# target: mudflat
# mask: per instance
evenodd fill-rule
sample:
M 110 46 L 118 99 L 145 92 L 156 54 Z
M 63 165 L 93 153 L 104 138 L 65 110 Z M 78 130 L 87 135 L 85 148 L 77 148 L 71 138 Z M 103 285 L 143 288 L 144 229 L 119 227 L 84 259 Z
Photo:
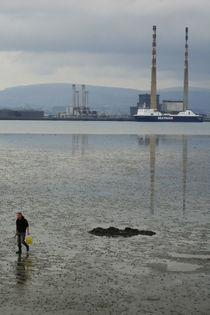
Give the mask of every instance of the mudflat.
M 209 289 L 210 251 L 208 242 L 209 220 L 210 136 L 178 135 L 104 135 L 0 134 L 1 171 L 0 186 L 1 191 L 0 208 L 1 227 L 0 232 L 1 259 L 0 264 L 0 315 L 83 314 L 99 315 L 174 314 L 209 315 Z M 16 213 L 21 210 L 29 222 L 33 243 L 27 256 L 24 247 L 22 257 L 16 255 L 17 246 L 14 238 Z M 97 227 L 108 228 L 112 226 L 123 230 L 127 227 L 141 231 L 154 231 L 156 235 L 138 235 L 130 237 L 114 237 L 98 236 L 87 233 Z

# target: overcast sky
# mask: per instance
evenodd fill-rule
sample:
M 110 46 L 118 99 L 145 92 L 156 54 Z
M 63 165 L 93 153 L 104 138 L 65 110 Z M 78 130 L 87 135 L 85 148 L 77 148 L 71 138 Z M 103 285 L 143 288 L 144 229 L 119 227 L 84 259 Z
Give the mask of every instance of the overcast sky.
M 66 0 L 0 0 L 0 90 L 13 86 L 57 82 L 61 82 L 130 88 L 145 90 L 150 90 L 150 79 L 152 40 L 152 26 L 157 24 L 157 88 L 164 88 L 182 86 L 183 78 L 185 26 L 189 26 L 189 77 L 191 86 L 210 88 L 210 0 Z

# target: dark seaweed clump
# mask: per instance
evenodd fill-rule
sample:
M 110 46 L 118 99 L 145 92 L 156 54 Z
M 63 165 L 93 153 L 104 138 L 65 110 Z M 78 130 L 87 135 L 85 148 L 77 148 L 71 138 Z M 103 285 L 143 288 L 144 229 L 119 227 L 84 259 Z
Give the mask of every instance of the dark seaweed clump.
M 90 233 L 98 236 L 117 237 L 117 236 L 128 237 L 139 235 L 146 235 L 151 236 L 156 234 L 155 232 L 151 231 L 134 229 L 129 227 L 126 227 L 124 230 L 113 227 L 105 228 L 98 227 L 88 232 Z

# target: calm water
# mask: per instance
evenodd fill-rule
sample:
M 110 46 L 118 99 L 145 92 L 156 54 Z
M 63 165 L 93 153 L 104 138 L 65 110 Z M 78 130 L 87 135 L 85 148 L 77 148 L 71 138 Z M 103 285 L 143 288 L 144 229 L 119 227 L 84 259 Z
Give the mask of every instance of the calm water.
M 176 134 L 183 135 L 181 134 L 196 135 L 210 135 L 210 123 L 205 122 L 196 124 L 194 123 L 163 123 L 153 124 L 149 123 L 129 122 L 88 122 L 80 121 L 76 122 L 72 121 L 51 121 L 47 122 L 43 121 L 0 121 L 0 134 L 15 134 L 19 133 L 24 134 L 89 134 L 132 134 L 136 135 L 153 134 Z
M 114 301 L 109 307 L 114 314 L 123 314 L 123 307 L 127 306 L 127 313 L 138 314 L 138 303 L 129 289 L 121 289 L 125 281 L 132 286 L 134 291 L 139 291 L 139 277 L 149 272 L 154 261 L 164 263 L 168 262 L 168 268 L 175 258 L 178 263 L 195 262 L 192 258 L 201 255 L 208 258 L 210 253 L 208 242 L 210 199 L 210 123 L 196 124 L 172 124 L 164 123 L 154 124 L 102 122 L 21 122 L 0 121 L 0 150 L 1 158 L 0 171 L 1 175 L 0 184 L 1 199 L 0 216 L 3 225 L 0 232 L 3 257 L 0 275 L 1 302 L 4 312 L 10 312 L 14 304 L 18 306 L 21 314 L 23 305 L 29 310 L 41 299 L 39 311 L 59 312 L 61 305 L 73 311 L 65 314 L 98 314 L 107 314 L 105 296 Z M 11 238 L 14 233 L 15 213 L 21 210 L 29 220 L 35 241 L 32 247 L 30 259 L 20 262 L 14 257 L 15 245 Z M 114 241 L 94 237 L 86 232 L 97 226 L 123 228 L 127 226 L 143 229 L 150 229 L 158 233 L 154 238 L 136 238 Z M 93 287 L 93 279 L 99 284 L 94 293 L 94 307 L 88 302 L 88 287 Z M 23 303 L 19 302 L 17 287 L 20 283 L 27 293 Z M 206 275 L 206 260 L 198 263 L 201 274 Z M 58 300 L 56 292 L 57 285 L 61 288 L 63 299 Z M 113 272 L 112 280 L 102 289 L 102 285 Z M 67 292 L 72 297 L 71 308 L 67 302 Z M 110 297 L 108 289 L 110 285 L 114 290 Z M 20 266 L 24 266 L 24 272 L 20 273 Z M 181 256 L 188 255 L 188 261 Z M 71 294 L 66 288 L 71 286 Z M 133 264 L 132 271 L 127 267 Z M 102 278 L 96 277 L 97 272 Z M 93 278 L 88 277 L 89 272 Z M 104 297 L 101 303 L 103 291 Z

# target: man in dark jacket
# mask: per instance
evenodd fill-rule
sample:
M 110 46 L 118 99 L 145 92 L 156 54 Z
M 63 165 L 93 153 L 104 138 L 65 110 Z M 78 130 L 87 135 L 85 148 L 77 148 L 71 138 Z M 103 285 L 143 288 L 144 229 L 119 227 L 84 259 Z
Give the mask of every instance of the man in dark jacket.
M 18 212 L 17 215 L 16 226 L 16 230 L 17 240 L 19 251 L 15 252 L 18 254 L 21 254 L 22 248 L 21 249 L 21 244 L 22 244 L 26 247 L 27 253 L 29 250 L 29 246 L 25 241 L 26 229 L 28 235 L 30 234 L 29 230 L 29 226 L 28 222 L 20 212 Z

